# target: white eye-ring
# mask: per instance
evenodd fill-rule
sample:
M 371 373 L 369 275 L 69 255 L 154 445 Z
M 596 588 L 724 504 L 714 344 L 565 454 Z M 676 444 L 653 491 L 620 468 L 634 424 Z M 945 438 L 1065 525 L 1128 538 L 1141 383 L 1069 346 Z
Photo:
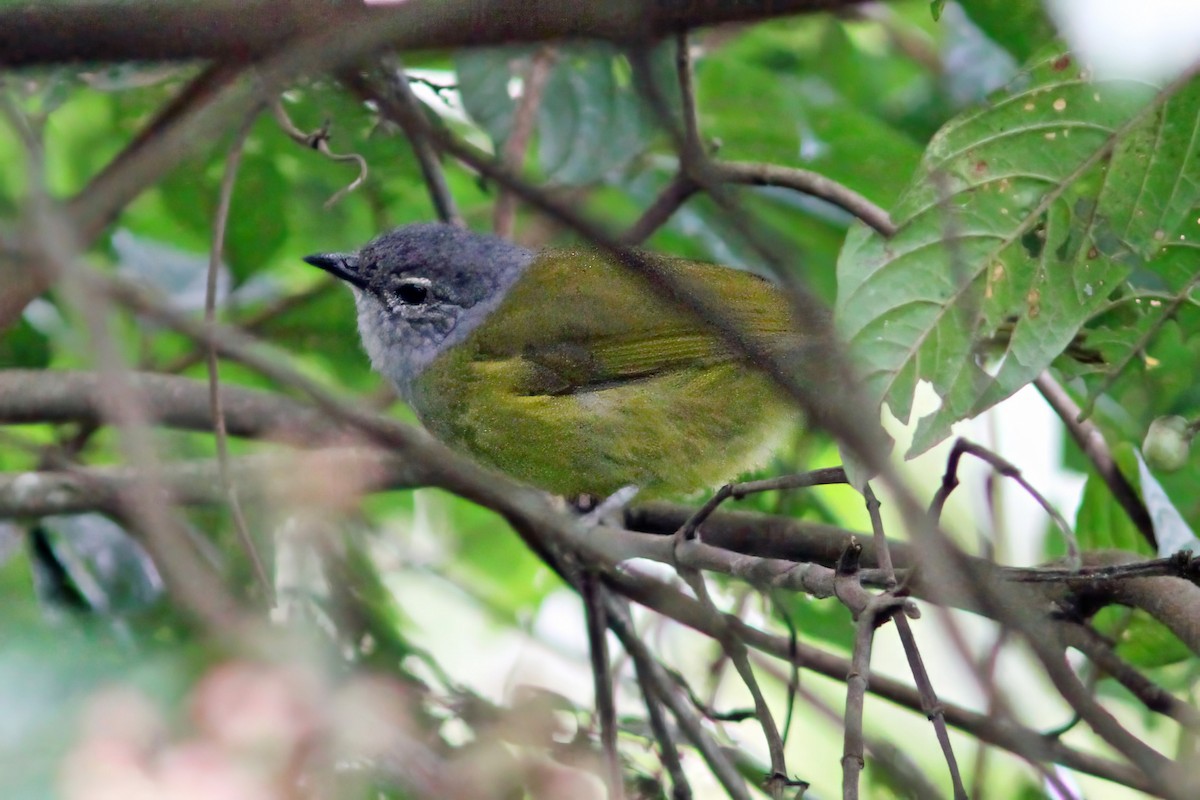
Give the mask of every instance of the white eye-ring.
M 400 304 L 405 305 L 421 305 L 427 300 L 432 282 L 427 278 L 415 277 L 408 277 L 399 282 L 395 287 L 389 290 L 388 294 Z

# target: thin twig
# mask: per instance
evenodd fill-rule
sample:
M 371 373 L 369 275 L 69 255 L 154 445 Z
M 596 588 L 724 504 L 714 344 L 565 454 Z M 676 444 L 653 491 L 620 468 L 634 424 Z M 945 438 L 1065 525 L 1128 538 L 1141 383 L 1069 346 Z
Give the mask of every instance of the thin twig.
M 943 706 L 948 723 L 978 738 L 1031 759 L 1053 761 L 1067 767 L 1144 791 L 1151 791 L 1155 779 L 1125 764 L 1067 747 L 1061 742 L 1044 736 L 1010 719 L 998 719 L 945 702 Z M 714 628 L 708 611 L 696 600 L 681 595 L 677 590 L 664 588 L 657 582 L 625 574 L 609 575 L 608 582 L 624 595 L 706 635 L 712 635 Z M 777 658 L 838 681 L 843 681 L 852 668 L 849 660 L 802 643 L 789 642 L 785 637 L 771 635 L 730 617 L 726 623 L 737 629 L 747 644 Z M 868 691 L 912 710 L 920 710 L 922 706 L 918 693 L 912 686 L 878 674 L 871 674 L 868 681 Z
M 1157 549 L 1157 541 L 1151 517 L 1139 495 L 1118 467 L 1107 444 L 1097 426 L 1089 420 L 1080 420 L 1081 410 L 1063 387 L 1056 382 L 1048 373 L 1043 373 L 1033 381 L 1036 387 L 1065 425 L 1069 433 L 1095 468 L 1113 496 L 1121 506 L 1142 535 L 1151 546 Z
M 846 484 L 846 476 L 842 467 L 815 469 L 809 472 L 735 484 L 725 484 L 704 503 L 684 524 L 677 535 L 683 539 L 692 539 L 699 528 L 719 507 L 726 499 L 742 499 L 753 494 L 781 490 L 788 490 L 823 485 Z
M 646 673 L 646 664 L 633 659 L 635 674 L 643 700 L 647 710 L 647 718 L 652 732 L 659 744 L 660 760 L 671 779 L 672 787 L 672 800 L 692 800 L 692 790 L 682 765 L 674 738 L 663 713 L 663 704 L 650 677 Z
M 902 785 L 902 795 L 920 800 L 941 800 L 945 796 L 931 781 L 924 770 L 897 745 L 881 738 L 864 734 L 865 750 L 875 760 L 886 767 L 890 779 L 897 781 Z M 799 699 L 817 711 L 821 717 L 839 729 L 843 730 L 844 717 L 816 692 L 799 685 L 795 691 Z M 760 655 L 755 655 L 755 666 L 782 683 L 787 683 L 787 677 L 775 664 Z
M 621 245 L 636 246 L 640 245 L 671 218 L 674 213 L 692 196 L 701 188 L 683 172 L 677 172 L 637 220 L 626 231 L 620 238 Z
M 422 174 L 423 179 L 437 218 L 441 221 L 462 227 L 465 223 L 451 192 L 436 147 L 427 132 L 426 109 L 413 90 L 400 60 L 394 56 L 389 56 L 381 61 L 381 68 L 393 78 L 384 83 L 398 113 L 390 117 L 405 133 Z M 342 73 L 343 82 L 349 73 Z
M 967 794 L 949 736 L 942 707 L 923 661 L 907 616 L 897 613 L 893 618 L 922 703 L 922 708 L 933 727 L 949 771 L 956 800 L 966 800 Z M 894 570 L 880 511 L 880 503 L 868 483 L 864 492 L 881 568 L 894 577 Z
M 686 34 L 679 33 L 676 42 L 676 75 L 679 86 L 682 115 L 682 131 L 680 135 L 680 169 L 651 205 L 621 238 L 622 244 L 639 245 L 667 221 L 690 197 L 714 184 L 743 185 L 786 188 L 824 200 L 850 213 L 887 238 L 898 230 L 887 212 L 860 194 L 825 176 L 812 171 L 764 163 L 716 160 L 709 157 L 700 136 L 692 71 Z
M 755 708 L 755 717 L 761 726 L 768 748 L 772 773 L 766 779 L 767 788 L 772 797 L 781 798 L 784 788 L 790 784 L 782 740 L 769 706 L 754 674 L 745 645 L 733 630 L 723 623 L 727 617 L 717 609 L 702 574 L 698 570 L 680 565 L 677 570 L 692 589 L 698 599 L 709 611 L 716 625 L 716 639 L 734 666 L 751 695 Z
M 843 776 L 843 800 L 859 800 L 859 779 L 865 764 L 864 751 L 863 717 L 874 632 L 880 622 L 879 616 L 882 611 L 873 600 L 857 618 L 850 670 L 846 676 L 846 704 L 844 716 L 844 727 L 842 764 Z
M 1114 678 L 1133 694 L 1147 709 L 1171 718 L 1194 733 L 1200 731 L 1200 709 L 1181 701 L 1170 692 L 1156 684 L 1117 654 L 1110 643 L 1105 641 L 1096 631 L 1088 626 L 1064 621 L 1059 627 L 1059 631 L 1067 645 L 1083 653 L 1105 674 Z
M 694 82 L 694 73 L 687 31 L 680 31 L 676 36 L 676 78 L 679 84 L 680 104 L 682 119 L 681 162 L 686 165 L 704 158 L 706 153 L 701 139 Z
M 1019 469 L 1002 457 L 983 446 L 960 437 L 955 441 L 947 461 L 947 467 L 941 484 L 931 504 L 931 512 L 935 519 L 939 516 L 946 500 L 958 483 L 957 470 L 962 455 L 972 455 L 988 464 L 999 474 L 1015 481 L 1046 511 L 1062 534 L 1067 547 L 1069 563 L 1073 566 L 1079 566 L 1081 557 L 1078 541 L 1070 525 L 1056 508 L 1024 478 Z
M 269 105 L 279 127 L 294 141 L 306 147 L 317 151 L 330 160 L 337 162 L 353 162 L 358 166 L 359 172 L 357 177 L 326 200 L 324 208 L 329 209 L 344 197 L 358 188 L 367 180 L 369 173 L 368 165 L 364 157 L 356 153 L 335 153 L 329 147 L 330 132 L 328 120 L 322 127 L 311 133 L 305 133 L 295 125 L 286 111 L 281 100 L 277 98 Z
M 1000 627 L 984 659 L 975 669 L 975 673 L 984 684 L 985 710 L 989 714 L 998 712 L 1001 690 L 997 680 L 996 672 L 1000 656 L 1009 638 L 1009 630 Z M 992 748 L 984 742 L 977 742 L 974 763 L 970 772 L 972 779 L 970 795 L 978 800 L 983 797 L 989 760 L 988 756 Z
M 219 476 L 227 497 L 232 518 L 239 542 L 250 561 L 261 590 L 269 605 L 273 605 L 272 584 L 267 574 L 266 568 L 250 533 L 236 488 L 231 479 L 229 467 L 228 436 L 220 389 L 218 356 L 215 347 L 210 343 L 207 349 L 208 380 Z M 206 284 L 204 315 L 205 324 L 211 328 L 215 323 L 218 278 L 224 249 L 226 229 L 236 180 L 246 140 L 258 115 L 256 112 L 247 116 L 236 133 L 228 154 L 219 190 L 218 204 L 215 213 Z
M 523 88 L 512 117 L 512 123 L 508 138 L 503 147 L 502 163 L 515 172 L 520 172 L 525 159 L 530 139 L 536 126 L 538 108 L 555 59 L 555 48 L 548 45 L 538 49 L 530 61 L 523 83 Z M 513 230 L 518 198 L 502 185 L 493 210 L 493 232 L 502 237 L 511 237 Z
M 732 800 L 750 800 L 750 795 L 745 783 L 733 765 L 704 729 L 692 708 L 681 699 L 666 671 L 654 658 L 649 649 L 639 637 L 625 608 L 611 596 L 606 599 L 609 625 L 633 660 L 637 670 L 645 679 L 645 685 L 652 687 L 655 694 L 672 712 L 680 729 L 700 754 Z
M 583 570 L 579 577 L 577 590 L 583 600 L 589 644 L 589 649 L 601 743 L 605 762 L 605 778 L 608 790 L 608 797 L 619 800 L 624 797 L 623 780 L 617 748 L 617 727 L 613 680 L 607 644 L 607 616 L 604 597 L 607 590 L 594 572 Z
M 784 718 L 784 724 L 782 734 L 785 745 L 788 741 L 795 712 L 795 700 L 797 693 L 800 689 L 800 671 L 795 660 L 795 648 L 799 638 L 799 632 L 791 616 L 779 601 L 777 595 L 771 591 L 767 596 L 774 607 L 778 612 L 778 617 L 782 620 L 787 631 L 788 640 L 792 647 L 790 654 L 791 668 L 785 684 L 787 688 L 787 701 Z
M 824 200 L 848 212 L 885 237 L 896 234 L 897 228 L 886 211 L 858 193 L 824 175 L 812 171 L 771 164 L 715 160 L 711 165 L 713 178 L 724 183 L 757 186 L 786 188 Z

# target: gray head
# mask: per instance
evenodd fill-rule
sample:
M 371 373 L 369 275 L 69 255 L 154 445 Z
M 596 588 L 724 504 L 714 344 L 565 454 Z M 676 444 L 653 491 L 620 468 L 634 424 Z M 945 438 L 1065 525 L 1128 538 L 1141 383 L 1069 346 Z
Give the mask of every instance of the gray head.
M 385 376 L 409 399 L 412 381 L 444 350 L 460 342 L 495 309 L 534 255 L 531 251 L 494 236 L 479 234 L 446 224 L 433 223 L 404 226 L 379 236 L 353 254 L 316 254 L 303 259 L 347 282 L 355 296 L 361 339 L 375 369 Z

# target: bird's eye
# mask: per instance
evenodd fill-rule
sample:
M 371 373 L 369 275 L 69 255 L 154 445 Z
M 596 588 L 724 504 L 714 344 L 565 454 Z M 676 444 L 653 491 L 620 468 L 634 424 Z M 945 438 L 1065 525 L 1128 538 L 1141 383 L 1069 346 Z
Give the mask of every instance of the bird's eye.
M 401 302 L 414 305 L 423 303 L 426 299 L 428 294 L 428 290 L 426 286 L 407 284 L 399 287 L 397 291 L 397 295 Z
M 424 303 L 427 299 L 429 290 L 426 284 L 418 282 L 408 282 L 400 284 L 396 289 L 395 293 L 398 300 L 402 303 L 408 305 L 418 305 Z

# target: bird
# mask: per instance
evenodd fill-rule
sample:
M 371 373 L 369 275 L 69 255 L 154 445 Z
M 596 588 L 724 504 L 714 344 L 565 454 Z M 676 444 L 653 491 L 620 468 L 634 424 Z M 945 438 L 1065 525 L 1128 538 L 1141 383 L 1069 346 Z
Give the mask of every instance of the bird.
M 318 253 L 303 260 L 341 279 L 353 292 L 361 341 L 374 369 L 389 380 L 431 433 L 451 447 L 528 484 L 565 497 L 606 497 L 625 487 L 636 487 L 643 498 L 687 494 L 717 486 L 764 462 L 798 422 L 796 407 L 774 381 L 713 325 L 651 287 L 647 281 L 601 250 L 585 247 L 529 249 L 502 238 L 443 223 L 415 223 L 386 232 L 352 253 Z M 770 352 L 794 351 L 810 339 L 785 291 L 760 276 L 725 266 L 646 253 L 645 257 L 677 286 L 712 304 L 751 341 Z

